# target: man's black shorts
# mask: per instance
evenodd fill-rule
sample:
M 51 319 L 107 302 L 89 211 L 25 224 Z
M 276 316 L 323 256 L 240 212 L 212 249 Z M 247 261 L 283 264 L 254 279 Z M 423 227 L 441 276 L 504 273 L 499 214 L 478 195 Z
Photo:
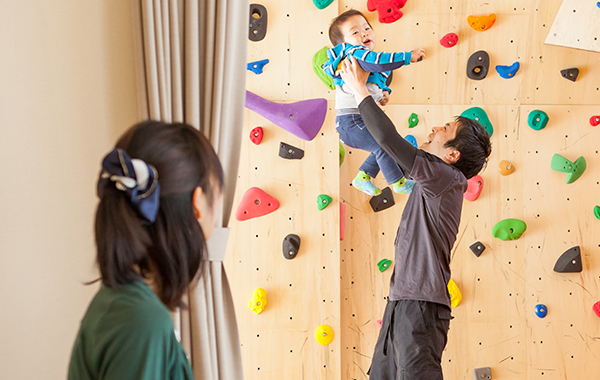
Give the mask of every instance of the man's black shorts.
M 389 301 L 386 307 L 378 340 L 376 344 L 371 366 L 369 372 L 370 380 L 442 380 L 441 357 L 447 341 L 447 336 L 451 314 L 450 308 L 444 305 L 425 301 L 406 300 Z

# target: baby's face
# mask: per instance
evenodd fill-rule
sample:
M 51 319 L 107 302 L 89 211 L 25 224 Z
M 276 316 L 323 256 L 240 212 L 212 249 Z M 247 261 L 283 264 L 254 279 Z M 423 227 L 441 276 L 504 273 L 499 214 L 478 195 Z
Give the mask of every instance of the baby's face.
M 344 38 L 344 42 L 354 45 L 362 45 L 374 51 L 375 45 L 375 34 L 374 32 L 365 18 L 359 15 L 354 15 L 349 18 L 343 23 L 341 24 L 340 29 Z

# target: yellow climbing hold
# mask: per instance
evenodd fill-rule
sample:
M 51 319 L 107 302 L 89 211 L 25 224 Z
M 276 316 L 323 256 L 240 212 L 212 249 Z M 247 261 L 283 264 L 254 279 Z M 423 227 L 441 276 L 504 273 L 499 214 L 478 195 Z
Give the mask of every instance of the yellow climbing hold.
M 334 335 L 333 329 L 329 326 L 325 324 L 324 324 L 317 327 L 314 334 L 317 342 L 322 345 L 328 345 L 333 341 Z
M 253 311 L 258 315 L 263 311 L 267 304 L 267 294 L 265 289 L 261 288 L 257 288 L 254 292 L 249 304 L 249 308 Z
M 456 283 L 451 279 L 450 280 L 447 285 L 448 289 L 451 299 L 451 306 L 454 308 L 459 305 L 462 299 L 462 296 L 460 291 Z

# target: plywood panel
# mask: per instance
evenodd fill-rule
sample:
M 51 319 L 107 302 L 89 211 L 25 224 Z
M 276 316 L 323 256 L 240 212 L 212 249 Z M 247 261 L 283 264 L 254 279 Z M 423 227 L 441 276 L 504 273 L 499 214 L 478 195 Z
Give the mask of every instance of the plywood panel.
M 563 0 L 562 4 L 558 12 L 546 39 L 544 43 L 548 44 L 599 52 L 600 52 L 600 15 L 600 5 L 593 1 L 569 0 Z

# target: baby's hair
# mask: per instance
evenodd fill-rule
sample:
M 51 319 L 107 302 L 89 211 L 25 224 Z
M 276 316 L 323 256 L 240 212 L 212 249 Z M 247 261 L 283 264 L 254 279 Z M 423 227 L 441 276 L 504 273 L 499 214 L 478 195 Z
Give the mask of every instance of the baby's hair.
M 459 116 L 454 119 L 458 124 L 455 138 L 445 143 L 445 147 L 450 147 L 454 148 L 460 152 L 460 157 L 458 161 L 452 164 L 457 168 L 469 179 L 478 174 L 487 163 L 491 150 L 491 145 L 489 133 L 485 129 L 479 122 L 465 117 Z
M 341 14 L 333 20 L 329 28 L 329 38 L 334 47 L 337 45 L 344 42 L 344 37 L 340 29 L 340 25 L 353 16 L 358 15 L 362 16 L 367 22 L 372 29 L 370 24 L 364 15 L 360 11 L 353 9 L 351 9 Z

